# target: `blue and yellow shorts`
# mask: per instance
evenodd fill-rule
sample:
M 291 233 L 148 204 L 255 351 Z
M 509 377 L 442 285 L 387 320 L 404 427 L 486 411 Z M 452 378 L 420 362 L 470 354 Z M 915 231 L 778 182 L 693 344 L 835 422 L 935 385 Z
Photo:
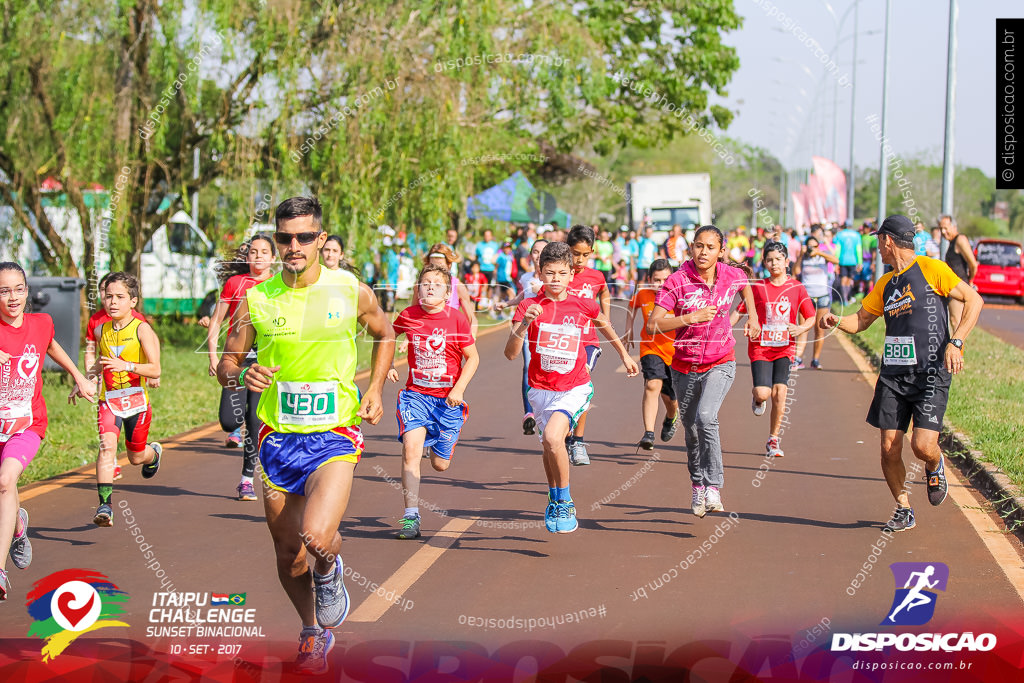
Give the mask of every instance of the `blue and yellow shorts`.
M 305 496 L 305 484 L 308 477 L 322 466 L 337 461 L 357 464 L 364 449 L 363 437 L 358 426 L 338 427 L 326 432 L 300 433 L 282 433 L 273 431 L 269 426 L 264 425 L 259 434 L 258 454 L 263 471 L 262 478 L 267 487 L 281 491 Z

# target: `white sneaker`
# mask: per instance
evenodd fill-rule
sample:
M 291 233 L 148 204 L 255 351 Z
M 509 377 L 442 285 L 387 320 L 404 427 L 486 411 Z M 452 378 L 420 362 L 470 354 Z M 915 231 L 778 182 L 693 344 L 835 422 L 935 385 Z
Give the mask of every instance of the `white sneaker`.
M 692 485 L 692 500 L 691 507 L 693 514 L 701 518 L 705 516 L 706 512 L 705 503 L 706 489 L 704 486 Z
M 721 500 L 719 489 L 716 487 L 708 486 L 706 489 L 705 504 L 706 512 L 721 512 L 725 510 Z
M 760 416 L 764 414 L 766 410 L 767 406 L 767 401 L 762 402 L 758 402 L 752 398 L 752 403 L 751 405 L 754 416 Z
M 773 457 L 783 457 L 784 453 L 780 446 L 780 441 L 779 437 L 771 436 L 766 445 L 766 456 Z

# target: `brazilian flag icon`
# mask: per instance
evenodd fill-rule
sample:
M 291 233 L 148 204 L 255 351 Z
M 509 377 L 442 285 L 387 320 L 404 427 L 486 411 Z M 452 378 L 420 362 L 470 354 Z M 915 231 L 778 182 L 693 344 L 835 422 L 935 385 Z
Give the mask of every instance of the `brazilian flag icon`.
M 247 593 L 241 593 L 239 594 L 230 594 L 228 599 L 229 603 L 236 606 L 240 606 L 245 604 L 246 598 Z

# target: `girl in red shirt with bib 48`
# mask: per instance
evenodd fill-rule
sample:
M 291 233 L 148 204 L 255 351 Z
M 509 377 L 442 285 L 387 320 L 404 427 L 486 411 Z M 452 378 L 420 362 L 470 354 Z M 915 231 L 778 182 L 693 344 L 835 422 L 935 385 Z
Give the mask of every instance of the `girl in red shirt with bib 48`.
M 528 343 L 531 356 L 528 372 L 529 400 L 533 408 L 543 447 L 543 461 L 549 489 L 549 500 L 544 514 L 547 531 L 554 533 L 570 533 L 578 528 L 575 507 L 569 489 L 569 455 L 566 438 L 590 405 L 594 390 L 587 364 L 586 331 L 593 326 L 604 335 L 619 354 L 628 376 L 636 376 L 639 370 L 595 300 L 571 296 L 567 290 L 573 277 L 573 252 L 565 242 L 553 242 L 545 246 L 539 258 L 539 269 L 544 288 L 538 297 L 521 301 L 513 317 L 513 325 L 505 349 L 505 357 L 513 361 L 522 350 L 524 342 Z
M 452 291 L 452 277 L 447 267 L 431 264 L 421 270 L 417 283 L 418 303 L 407 307 L 393 323 L 396 336 L 405 333 L 408 350 L 409 375 L 406 388 L 399 393 L 396 415 L 399 427 L 398 439 L 403 443 L 402 485 L 406 508 L 397 537 L 402 540 L 420 537 L 419 491 L 421 462 L 425 448 L 431 448 L 431 464 L 437 472 L 447 471 L 468 412 L 464 399 L 464 393 L 480 362 L 469 320 L 462 311 L 447 304 Z M 396 383 L 400 377 L 393 367 L 387 377 Z
M 761 323 L 760 335 L 748 340 L 748 350 L 753 378 L 752 409 L 756 416 L 762 415 L 771 399 L 770 437 L 766 445 L 766 456 L 783 457 L 780 441 L 791 367 L 794 365 L 796 339 L 815 325 L 815 306 L 802 284 L 787 274 L 788 254 L 787 247 L 780 242 L 771 241 L 764 246 L 762 261 L 769 273 L 769 278 L 750 283 L 758 319 Z M 741 302 L 732 315 L 733 326 L 746 312 L 745 303 Z
M 0 266 L 0 549 L 9 548 L 0 557 L 0 602 L 7 599 L 10 587 L 5 566 L 8 555 L 18 569 L 26 569 L 32 561 L 32 549 L 28 534 L 28 512 L 19 506 L 17 481 L 36 455 L 45 436 L 48 423 L 46 405 L 42 396 L 43 354 L 48 355 L 75 379 L 75 387 L 68 401 L 74 402 L 78 395 L 92 401 L 95 393 L 92 383 L 86 379 L 54 338 L 54 326 L 51 317 L 44 313 L 26 313 L 28 289 L 25 273 L 21 266 L 12 262 L 2 262 Z

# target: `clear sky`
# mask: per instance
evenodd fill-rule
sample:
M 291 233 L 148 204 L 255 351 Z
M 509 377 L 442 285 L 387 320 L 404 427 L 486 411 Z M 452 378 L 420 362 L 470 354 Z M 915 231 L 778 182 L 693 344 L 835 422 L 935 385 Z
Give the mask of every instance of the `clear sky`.
M 714 100 L 738 113 L 726 134 L 769 150 L 790 168 L 809 166 L 811 153 L 832 158 L 834 118 L 837 122 L 838 142 L 835 160 L 846 169 L 849 161 L 851 88 L 838 88 L 838 118 L 834 117 L 834 86 L 845 73 L 853 77 L 852 60 L 853 9 L 843 23 L 839 46 L 831 56 L 840 68 L 831 76 L 807 44 L 815 39 L 827 53 L 836 42 L 836 23 L 827 6 L 841 19 L 853 5 L 853 0 L 733 0 L 738 13 L 745 18 L 743 28 L 726 36 L 725 42 L 736 48 L 741 64 L 730 85 L 728 98 Z M 888 139 L 900 157 L 926 153 L 941 165 L 944 127 L 949 0 L 892 0 L 888 119 Z M 954 151 L 956 164 L 976 166 L 992 177 L 995 171 L 995 18 L 1024 16 L 1024 0 L 959 0 L 958 38 Z M 859 0 L 856 88 L 855 161 L 859 167 L 878 166 L 879 146 L 867 117 L 881 115 L 886 0 Z M 803 43 L 786 25 L 799 25 L 806 34 Z

